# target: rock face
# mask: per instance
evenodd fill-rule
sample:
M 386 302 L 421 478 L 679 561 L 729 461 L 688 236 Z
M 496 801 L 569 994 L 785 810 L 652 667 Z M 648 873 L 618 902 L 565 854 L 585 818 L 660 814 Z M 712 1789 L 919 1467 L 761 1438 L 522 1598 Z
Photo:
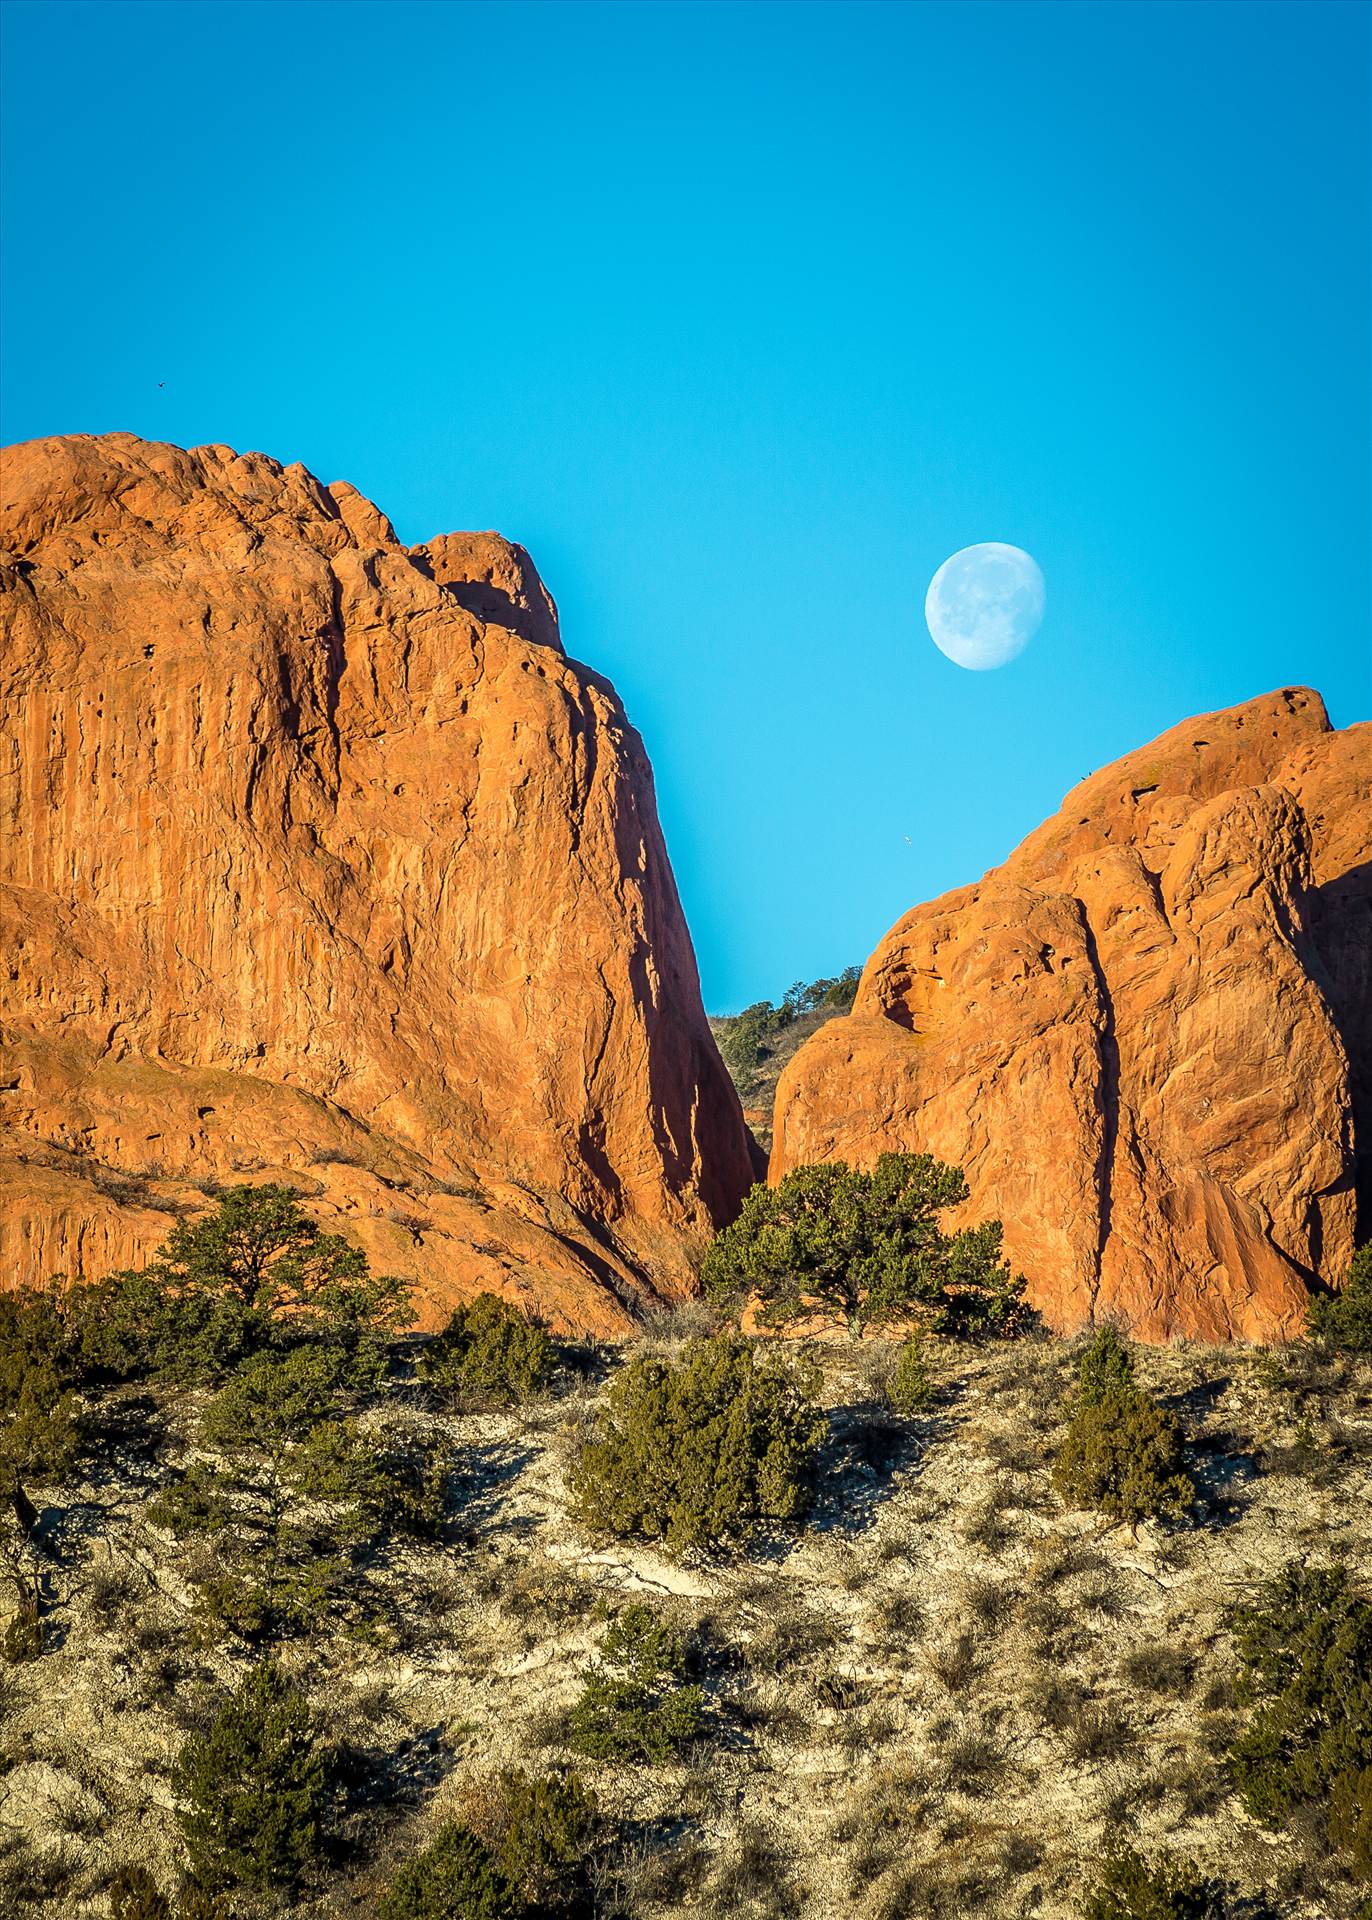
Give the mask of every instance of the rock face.
M 610 684 L 565 656 L 554 607 L 525 552 L 493 534 L 454 534 L 407 551 L 378 510 L 351 487 L 217 445 L 187 452 L 121 435 L 51 439 L 7 450 L 3 462 L 4 630 L 0 693 L 0 1270 L 8 1281 L 95 1272 L 142 1259 L 208 1180 L 292 1178 L 321 1218 L 361 1239 L 378 1265 L 414 1278 L 426 1322 L 483 1286 L 525 1299 L 570 1328 L 620 1330 L 642 1303 L 689 1289 L 692 1251 L 732 1209 L 752 1177 L 747 1132 L 701 1008 L 695 963 L 655 813 L 648 760 Z
M 982 881 L 915 909 L 891 930 L 868 962 L 851 1016 L 826 1025 L 793 1059 L 778 1088 L 772 1178 L 798 1163 L 837 1158 L 868 1165 L 883 1149 L 925 1150 L 964 1166 L 971 1190 L 969 1215 L 1004 1219 L 1007 1248 L 1045 1320 L 1063 1330 L 1118 1315 L 1142 1338 L 1276 1339 L 1300 1329 L 1311 1278 L 1341 1279 L 1354 1247 L 1355 1183 L 1372 1193 L 1372 725 L 1333 732 L 1318 694 L 1293 688 L 1184 724 L 1080 784 L 1053 817 Z

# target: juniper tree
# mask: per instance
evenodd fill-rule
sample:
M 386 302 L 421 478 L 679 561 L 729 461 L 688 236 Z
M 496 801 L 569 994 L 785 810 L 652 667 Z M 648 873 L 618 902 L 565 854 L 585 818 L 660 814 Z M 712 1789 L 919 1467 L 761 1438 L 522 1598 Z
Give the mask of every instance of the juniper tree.
M 331 1757 L 320 1738 L 317 1722 L 307 1699 L 273 1660 L 256 1665 L 219 1709 L 206 1735 L 187 1741 L 173 1772 L 173 1788 L 182 1803 L 180 1817 L 195 1881 L 209 1891 L 240 1884 L 263 1892 L 296 1886 L 318 1856 L 324 1839 L 324 1822 L 331 1781 Z
M 708 1297 L 735 1310 L 754 1302 L 761 1325 L 782 1326 L 819 1314 L 841 1319 L 854 1336 L 866 1327 L 916 1318 L 937 1331 L 1001 1330 L 1013 1320 L 1022 1286 L 1002 1256 L 1002 1224 L 993 1220 L 947 1233 L 938 1217 L 969 1198 L 962 1171 L 924 1154 L 886 1153 L 869 1173 L 835 1161 L 796 1167 L 774 1186 L 754 1185 L 737 1219 L 709 1247 L 700 1272 Z

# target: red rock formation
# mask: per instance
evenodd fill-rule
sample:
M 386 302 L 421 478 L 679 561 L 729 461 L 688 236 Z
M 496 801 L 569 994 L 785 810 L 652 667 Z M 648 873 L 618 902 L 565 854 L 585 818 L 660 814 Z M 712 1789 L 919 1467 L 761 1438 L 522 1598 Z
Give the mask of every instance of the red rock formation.
M 650 767 L 610 685 L 563 654 L 553 605 L 524 551 L 492 534 L 456 534 L 407 551 L 383 515 L 351 487 L 220 446 L 186 452 L 122 435 L 52 439 L 8 450 L 3 462 L 4 632 L 0 690 L 0 1270 L 11 1280 L 100 1270 L 144 1257 L 205 1179 L 290 1177 L 385 1266 L 416 1279 L 427 1320 L 484 1285 L 526 1298 L 572 1328 L 622 1329 L 641 1300 L 690 1287 L 690 1252 L 736 1204 L 751 1175 L 747 1134 L 702 1012 L 694 960 L 657 821 Z
M 772 1172 L 830 1157 L 867 1165 L 884 1149 L 923 1149 L 963 1165 L 972 1190 L 969 1214 L 1004 1218 L 1007 1246 L 1049 1324 L 1068 1329 L 1113 1312 L 1144 1338 L 1269 1339 L 1299 1330 L 1311 1275 L 1341 1276 L 1354 1244 L 1354 1128 L 1372 1146 L 1366 1069 L 1348 1063 L 1368 1060 L 1372 726 L 1333 733 L 1317 694 L 1291 689 L 1185 724 L 1080 784 L 1057 814 L 980 882 L 913 910 L 886 936 L 867 965 L 851 1017 L 826 1025 L 792 1060 L 778 1088 Z

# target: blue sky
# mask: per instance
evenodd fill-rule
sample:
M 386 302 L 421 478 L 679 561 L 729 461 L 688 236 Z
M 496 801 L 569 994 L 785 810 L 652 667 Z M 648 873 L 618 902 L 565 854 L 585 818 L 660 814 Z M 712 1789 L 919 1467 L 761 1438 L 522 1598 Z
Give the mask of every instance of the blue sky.
M 1341 725 L 1369 711 L 1369 10 L 1339 3 L 831 4 L 187 4 L 10 0 L 4 8 L 3 437 L 123 429 L 184 444 L 220 440 L 353 481 L 414 541 L 450 527 L 495 527 L 530 547 L 560 605 L 568 650 L 614 678 L 645 738 L 709 1006 L 722 1011 L 863 957 L 901 911 L 998 861 L 1083 774 L 1183 717 L 1293 681 L 1317 685 Z M 949 552 L 988 539 L 1028 548 L 1047 577 L 1048 617 L 1024 656 L 996 673 L 961 672 L 931 646 L 921 620 L 927 580 Z

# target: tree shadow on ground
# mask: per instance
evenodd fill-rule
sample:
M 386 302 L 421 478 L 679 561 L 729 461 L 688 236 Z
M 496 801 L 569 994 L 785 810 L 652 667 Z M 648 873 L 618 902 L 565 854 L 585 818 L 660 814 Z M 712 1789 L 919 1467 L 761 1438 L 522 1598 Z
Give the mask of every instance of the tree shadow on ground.
M 952 1396 L 942 1394 L 927 1413 L 909 1417 L 898 1416 L 879 1402 L 865 1401 L 835 1408 L 828 1414 L 829 1431 L 816 1465 L 814 1498 L 807 1524 L 811 1532 L 855 1537 L 872 1528 L 897 1484 L 918 1471 L 926 1453 L 952 1430 Z
M 151 1394 L 122 1392 L 102 1399 L 82 1418 L 83 1440 L 82 1477 L 96 1493 L 115 1488 L 121 1496 L 143 1496 L 164 1483 L 167 1473 L 167 1455 L 172 1439 L 164 1409 Z
M 385 1832 L 424 1805 L 458 1764 L 458 1757 L 440 1724 L 403 1738 L 391 1747 L 344 1742 L 335 1749 L 335 1785 L 342 1802 L 339 1827 L 333 1837 L 330 1851 L 334 1867 L 354 1865 L 375 1855 Z
M 1159 1396 L 1159 1405 L 1180 1417 L 1186 1437 L 1186 1454 L 1197 1489 L 1198 1522 L 1206 1530 L 1219 1530 L 1235 1524 L 1251 1504 L 1252 1492 L 1261 1475 L 1258 1459 L 1241 1434 L 1226 1426 L 1205 1427 L 1203 1423 L 1215 1412 L 1233 1382 L 1231 1376 L 1224 1374 L 1207 1377 L 1185 1388 Z
M 1256 1456 L 1243 1448 L 1237 1436 L 1229 1431 L 1213 1431 L 1196 1436 L 1189 1442 L 1187 1452 L 1198 1494 L 1203 1526 L 1215 1530 L 1226 1528 L 1240 1520 L 1251 1503 L 1253 1493 L 1262 1477 Z
M 524 1535 L 536 1531 L 540 1523 L 537 1515 L 510 1514 L 506 1504 L 508 1493 L 525 1469 L 538 1457 L 533 1447 L 514 1441 L 493 1441 L 465 1445 L 458 1473 L 457 1501 L 454 1516 L 454 1530 L 466 1535 L 488 1539 L 500 1535 Z

